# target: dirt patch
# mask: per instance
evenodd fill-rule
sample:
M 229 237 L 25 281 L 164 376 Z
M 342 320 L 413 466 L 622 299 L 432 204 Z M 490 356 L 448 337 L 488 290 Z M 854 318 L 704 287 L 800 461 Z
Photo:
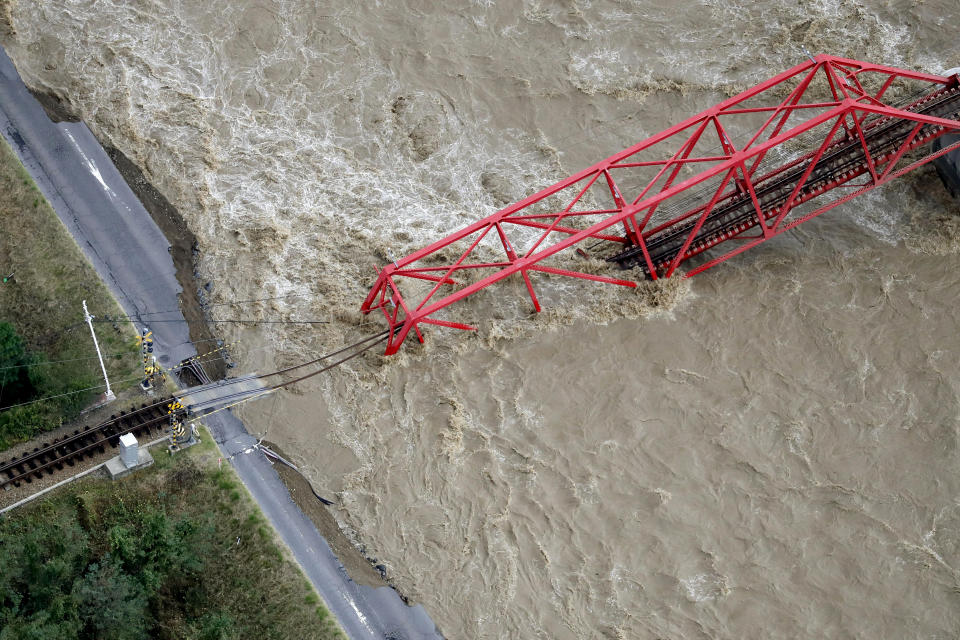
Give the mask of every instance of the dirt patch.
M 207 322 L 201 299 L 200 287 L 194 262 L 199 251 L 196 238 L 172 203 L 146 179 L 141 169 L 118 149 L 104 144 L 105 150 L 124 179 L 151 216 L 171 245 L 170 251 L 176 270 L 176 277 L 183 290 L 180 297 L 181 311 L 188 324 L 190 337 L 201 357 L 218 348 L 214 333 Z M 226 377 L 227 367 L 224 360 L 212 359 L 202 365 L 212 381 Z M 185 383 L 190 384 L 192 380 L 184 379 Z
M 40 103 L 50 120 L 56 123 L 61 122 L 79 122 L 80 118 L 74 114 L 73 110 L 68 101 L 53 93 L 27 86 L 28 90 L 35 99 Z
M 308 481 L 298 472 L 281 463 L 275 463 L 274 467 L 294 501 L 301 510 L 315 525 L 320 533 L 331 547 L 334 553 L 346 569 L 350 578 L 359 584 L 372 587 L 391 586 L 389 580 L 375 567 L 376 560 L 365 557 L 363 553 L 353 545 L 340 529 L 335 518 L 325 505 L 317 499 Z M 282 457 L 289 459 L 278 445 L 264 440 L 265 445 Z
M 0 36 L 9 36 L 14 35 L 16 31 L 13 25 L 13 12 L 15 0 L 0 0 Z

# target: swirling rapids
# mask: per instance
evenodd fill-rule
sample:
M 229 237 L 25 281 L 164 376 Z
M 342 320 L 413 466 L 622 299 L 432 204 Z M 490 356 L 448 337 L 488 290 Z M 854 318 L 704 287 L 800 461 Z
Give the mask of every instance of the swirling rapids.
M 426 345 L 384 362 L 375 357 L 316 382 L 313 389 L 245 410 L 247 422 L 293 453 L 317 485 L 338 495 L 338 517 L 352 539 L 385 564 L 396 587 L 428 610 L 449 638 L 647 638 L 950 637 L 960 626 L 960 485 L 957 441 L 960 416 L 960 347 L 955 302 L 960 294 L 957 206 L 945 198 L 930 170 L 852 202 L 689 283 L 638 295 L 586 283 L 544 279 L 537 284 L 550 311 L 531 319 L 518 282 L 455 311 L 482 326 L 477 337 L 433 330 Z M 555 0 L 361 3 L 205 0 L 8 0 L 0 4 L 4 43 L 28 83 L 61 96 L 106 142 L 123 150 L 177 207 L 199 239 L 199 272 L 214 302 L 299 294 L 248 310 L 266 317 L 330 317 L 326 328 L 274 326 L 237 332 L 250 349 L 245 368 L 292 362 L 373 330 L 356 313 L 375 263 L 403 254 L 802 59 L 802 48 L 934 71 L 957 65 L 957 3 L 818 0 L 795 2 Z

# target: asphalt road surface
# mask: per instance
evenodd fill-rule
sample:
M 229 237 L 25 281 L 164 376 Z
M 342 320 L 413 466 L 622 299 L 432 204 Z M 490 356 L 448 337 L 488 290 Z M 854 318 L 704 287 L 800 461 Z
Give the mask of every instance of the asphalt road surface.
M 179 313 L 156 315 L 158 311 L 178 308 L 179 287 L 166 239 L 121 176 L 84 123 L 52 123 L 38 102 L 30 95 L 6 53 L 0 47 L 0 129 L 50 203 L 128 315 L 134 318 L 182 318 Z M 226 410 L 205 419 L 218 444 L 298 562 L 349 636 L 358 639 L 416 640 L 442 638 L 422 606 L 408 607 L 390 587 L 372 588 L 355 584 L 310 520 L 298 509 L 267 458 L 254 446 L 256 442 L 239 419 Z M 164 322 L 152 326 L 159 363 L 168 367 L 196 354 L 185 322 Z

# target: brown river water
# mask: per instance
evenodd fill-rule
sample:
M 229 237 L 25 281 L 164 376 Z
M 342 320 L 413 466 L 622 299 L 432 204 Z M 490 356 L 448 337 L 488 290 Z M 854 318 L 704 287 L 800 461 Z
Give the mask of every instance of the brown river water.
M 696 278 L 640 292 L 543 276 L 538 282 L 545 313 L 531 317 L 521 282 L 509 282 L 455 309 L 456 318 L 480 325 L 477 335 L 438 329 L 394 358 L 369 357 L 241 412 L 252 431 L 265 431 L 303 466 L 315 485 L 336 498 L 338 519 L 352 540 L 387 566 L 388 577 L 412 601 L 421 602 L 449 638 L 956 638 L 960 628 L 960 324 L 954 311 L 960 292 L 960 212 L 927 168 L 858 199 Z M 60 95 L 104 140 L 125 152 L 178 208 L 199 239 L 199 270 L 214 302 L 283 296 L 280 300 L 215 311 L 218 317 L 331 319 L 328 326 L 267 325 L 233 332 L 242 369 L 265 371 L 324 352 L 381 328 L 357 310 L 387 252 L 403 255 L 802 60 L 806 49 L 934 72 L 959 65 L 956 0 L 664 1 L 658 0 L 354 2 L 199 0 L 7 0 L 0 2 L 4 43 L 28 84 Z

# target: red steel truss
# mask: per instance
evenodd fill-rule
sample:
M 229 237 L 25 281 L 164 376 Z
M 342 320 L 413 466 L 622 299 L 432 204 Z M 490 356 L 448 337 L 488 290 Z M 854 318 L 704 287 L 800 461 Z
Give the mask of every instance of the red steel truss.
M 696 259 L 684 276 L 694 275 L 948 152 L 960 143 L 927 154 L 920 148 L 946 132 L 960 130 L 960 93 L 957 76 L 941 77 L 822 54 L 456 232 L 378 270 L 377 280 L 361 307 L 363 314 L 380 308 L 390 328 L 387 355 L 395 353 L 412 329 L 422 343 L 421 324 L 471 330 L 475 327 L 437 317 L 444 308 L 516 273 L 523 279 L 536 311 L 541 309 L 530 274 L 550 274 L 634 287 L 635 281 L 550 266 L 548 258 L 582 243 L 618 248 L 603 257 L 624 267 L 638 267 L 648 278 L 671 277 L 681 263 L 710 250 L 708 257 Z

